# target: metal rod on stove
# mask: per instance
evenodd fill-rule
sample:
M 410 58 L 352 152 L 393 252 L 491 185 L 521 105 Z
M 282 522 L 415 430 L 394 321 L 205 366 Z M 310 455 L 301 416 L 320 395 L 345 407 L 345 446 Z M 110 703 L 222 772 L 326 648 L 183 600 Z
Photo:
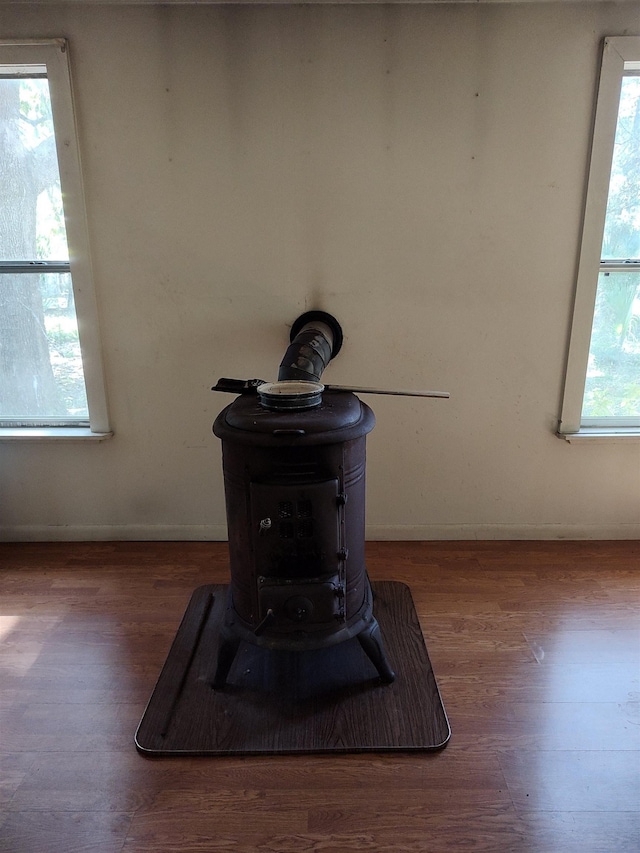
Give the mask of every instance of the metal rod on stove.
M 366 387 L 331 385 L 325 385 L 326 390 L 340 391 L 356 393 L 367 393 L 381 395 L 404 396 L 439 398 L 450 398 L 450 392 L 430 391 L 404 390 L 388 390 Z

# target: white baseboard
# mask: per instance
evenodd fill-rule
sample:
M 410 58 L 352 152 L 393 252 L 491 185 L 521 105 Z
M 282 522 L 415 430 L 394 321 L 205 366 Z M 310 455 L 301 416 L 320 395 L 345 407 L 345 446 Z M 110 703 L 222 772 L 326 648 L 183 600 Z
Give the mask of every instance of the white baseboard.
M 227 541 L 227 525 L 50 525 L 26 525 L 24 526 L 0 526 L 0 541 L 18 541 L 22 542 L 35 541 Z
M 453 524 L 416 526 L 412 525 L 371 525 L 367 527 L 367 539 L 377 541 L 480 540 L 492 541 L 503 540 L 629 540 L 640 539 L 640 523 L 600 524 Z
M 617 524 L 457 524 L 431 525 L 369 525 L 366 532 L 368 541 L 387 541 L 482 540 L 640 540 L 640 524 L 623 523 Z M 185 541 L 227 541 L 227 525 L 30 525 L 0 526 L 0 541 Z

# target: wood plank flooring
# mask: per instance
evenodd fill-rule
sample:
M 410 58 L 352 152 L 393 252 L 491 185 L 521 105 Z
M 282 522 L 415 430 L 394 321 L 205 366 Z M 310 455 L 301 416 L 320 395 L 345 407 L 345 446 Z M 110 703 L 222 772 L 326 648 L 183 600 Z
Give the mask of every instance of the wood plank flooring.
M 132 739 L 194 588 L 229 581 L 225 543 L 110 543 L 0 544 L 0 850 L 9 853 L 146 853 L 224 851 L 243 853 L 440 853 L 455 850 L 545 853 L 638 853 L 640 846 L 640 542 L 451 542 L 367 543 L 371 579 L 403 581 L 411 590 L 453 734 L 447 749 L 433 754 L 185 758 L 148 759 L 137 754 Z

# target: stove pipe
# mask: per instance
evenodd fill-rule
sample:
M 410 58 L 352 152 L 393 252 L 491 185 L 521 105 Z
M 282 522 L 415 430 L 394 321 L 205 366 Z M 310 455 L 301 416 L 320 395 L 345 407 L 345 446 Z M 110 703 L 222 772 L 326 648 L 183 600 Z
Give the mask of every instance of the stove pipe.
M 310 311 L 301 315 L 293 324 L 290 337 L 291 343 L 286 352 L 279 367 L 278 381 L 292 380 L 318 382 L 329 361 L 337 355 L 340 350 L 343 338 L 340 323 L 331 315 L 322 311 Z

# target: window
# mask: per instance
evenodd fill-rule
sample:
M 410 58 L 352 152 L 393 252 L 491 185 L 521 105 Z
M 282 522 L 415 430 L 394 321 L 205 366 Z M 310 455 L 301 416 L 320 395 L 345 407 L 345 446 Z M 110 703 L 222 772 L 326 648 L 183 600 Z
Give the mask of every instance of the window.
M 640 37 L 614 37 L 605 40 L 594 130 L 573 321 L 563 405 L 559 433 L 565 437 L 612 436 L 640 435 Z
M 22 436 L 100 434 L 109 433 L 95 301 L 91 275 L 66 41 L 56 40 L 21 42 L 0 42 L 0 432 L 3 437 Z

